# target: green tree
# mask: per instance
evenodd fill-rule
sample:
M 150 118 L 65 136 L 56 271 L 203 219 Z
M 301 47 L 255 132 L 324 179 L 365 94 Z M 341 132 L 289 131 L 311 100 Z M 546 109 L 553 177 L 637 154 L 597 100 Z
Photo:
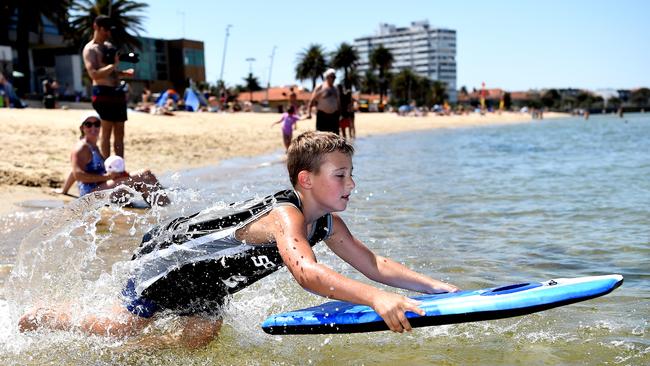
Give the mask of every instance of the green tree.
M 253 101 L 252 94 L 255 91 L 263 90 L 259 83 L 258 79 L 251 73 L 247 76 L 247 77 L 243 79 L 245 81 L 245 85 L 239 89 L 242 91 L 248 91 L 250 94 L 250 99 L 251 103 Z
M 359 74 L 357 68 L 352 68 L 347 76 L 349 85 L 345 87 L 347 87 L 350 89 L 354 87 L 357 91 L 361 88 L 363 77 Z
M 578 106 L 578 102 L 576 98 L 577 97 L 570 96 L 566 96 L 562 98 L 561 103 L 561 108 L 566 111 L 570 111 L 577 107 Z
M 392 97 L 391 104 L 398 105 L 408 104 L 415 99 L 419 99 L 419 91 L 420 77 L 413 72 L 412 70 L 407 68 L 407 69 L 402 70 L 394 76 L 391 83 Z
M 607 100 L 607 105 L 612 108 L 617 109 L 622 105 L 622 101 L 617 97 L 612 97 Z
M 630 101 L 636 105 L 637 107 L 641 107 L 641 108 L 645 107 L 650 106 L 650 89 L 646 88 L 641 88 L 631 92 L 630 99 Z
M 380 105 L 383 105 L 383 97 L 386 93 L 389 80 L 388 72 L 392 65 L 394 58 L 391 52 L 381 44 L 376 48 L 374 49 L 370 55 L 370 63 L 373 69 L 378 69 L 379 73 Z
M 594 105 L 595 100 L 594 96 L 590 93 L 586 91 L 580 91 L 576 97 L 577 105 L 578 107 L 588 109 L 592 108 L 593 103 Z
M 561 97 L 559 93 L 556 89 L 550 89 L 546 91 L 542 94 L 541 100 L 543 105 L 548 108 L 558 108 L 560 104 L 561 100 Z
M 111 32 L 111 37 L 116 46 L 120 48 L 140 48 L 140 43 L 137 38 L 139 32 L 144 31 L 142 24 L 144 17 L 141 13 L 145 11 L 149 4 L 128 0 L 75 0 L 71 9 L 74 14 L 70 22 L 70 26 L 73 32 L 71 37 L 74 41 L 76 45 L 81 46 L 93 38 L 93 23 L 95 18 L 99 15 L 106 15 L 111 18 L 117 29 Z
M 344 84 L 347 89 L 350 89 L 352 86 L 352 82 L 349 77 L 350 72 L 355 68 L 359 60 L 359 56 L 356 50 L 349 44 L 344 42 L 339 47 L 332 55 L 331 63 L 333 68 L 339 69 L 343 69 L 344 73 Z
M 446 91 L 446 85 L 444 82 L 438 81 L 434 81 L 432 85 L 432 100 L 434 104 L 438 104 L 441 105 L 445 102 L 444 101 L 448 99 L 448 95 Z
M 327 61 L 324 55 L 324 51 L 321 45 L 317 44 L 311 44 L 309 47 L 298 54 L 298 60 L 295 71 L 296 71 L 296 78 L 301 81 L 306 80 L 312 80 L 312 90 L 314 90 L 316 86 L 316 80 L 326 71 L 327 65 Z
M 539 93 L 535 92 L 530 92 L 528 95 L 528 106 L 532 108 L 542 108 L 543 106 L 541 97 Z
M 17 88 L 20 95 L 22 95 L 29 90 L 29 84 L 31 72 L 31 67 L 29 57 L 29 51 L 30 47 L 29 38 L 30 31 L 36 33 L 40 42 L 42 43 L 43 27 L 42 17 L 43 17 L 53 22 L 60 30 L 67 30 L 67 22 L 71 1 L 67 0 L 54 1 L 46 0 L 5 0 L 0 6 L 0 27 L 5 28 L 0 30 L 4 33 L 3 38 L 8 44 L 8 31 L 11 23 L 10 20 L 12 16 L 16 15 L 16 39 L 15 46 L 17 53 L 17 61 L 14 66 L 14 70 L 23 73 L 26 77 L 16 79 L 14 84 Z
M 372 70 L 366 70 L 360 84 L 360 89 L 362 93 L 373 94 L 379 90 L 379 80 Z

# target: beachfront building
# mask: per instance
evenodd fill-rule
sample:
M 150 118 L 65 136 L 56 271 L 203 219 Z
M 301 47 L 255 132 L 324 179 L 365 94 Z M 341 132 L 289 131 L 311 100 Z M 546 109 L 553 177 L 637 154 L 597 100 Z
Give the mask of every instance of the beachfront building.
M 55 24 L 45 17 L 41 16 L 42 27 L 40 35 L 30 30 L 28 37 L 28 56 L 32 71 L 27 75 L 18 75 L 13 72 L 18 55 L 17 15 L 11 16 L 5 43 L 0 42 L 0 71 L 18 86 L 18 78 L 26 80 L 20 93 L 37 100 L 42 91 L 43 80 L 57 80 L 60 87 L 58 91 L 59 99 L 68 100 L 87 99 L 90 94 L 90 85 L 81 55 L 81 47 L 74 45 L 72 41 L 65 39 Z M 140 55 L 138 64 L 121 63 L 120 68 L 134 67 L 135 77 L 129 80 L 132 98 L 138 98 L 143 87 L 148 85 L 153 92 L 175 87 L 181 94 L 190 79 L 196 82 L 205 82 L 204 42 L 183 39 L 171 40 L 138 37 L 141 43 L 141 48 L 133 51 Z
M 190 80 L 197 83 L 206 81 L 204 50 L 204 42 L 184 39 L 172 40 L 166 40 L 144 37 L 138 37 L 141 47 L 136 51 L 139 55 L 139 63 L 133 64 L 124 62 L 124 68 L 132 67 L 136 70 L 134 76 L 130 81 L 132 93 L 130 95 L 134 98 L 138 98 L 145 86 L 153 92 L 160 92 L 172 88 L 181 94 L 188 85 Z
M 447 93 L 451 102 L 456 102 L 457 98 L 456 83 L 457 76 L 456 65 L 456 31 L 451 29 L 431 27 L 427 20 L 414 22 L 408 27 L 397 27 L 391 24 L 380 24 L 379 29 L 375 35 L 358 38 L 354 40 L 354 47 L 360 56 L 358 70 L 361 75 L 371 68 L 369 60 L 373 50 L 381 44 L 390 51 L 395 59 L 390 72 L 394 74 L 404 69 L 409 68 L 416 73 L 432 80 L 444 82 L 447 86 Z

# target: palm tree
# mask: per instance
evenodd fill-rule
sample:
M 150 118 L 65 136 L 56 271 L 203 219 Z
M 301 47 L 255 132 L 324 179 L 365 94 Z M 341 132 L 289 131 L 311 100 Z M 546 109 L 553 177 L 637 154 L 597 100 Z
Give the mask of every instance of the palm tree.
M 392 103 L 397 102 L 398 105 L 407 104 L 413 99 L 419 99 L 414 91 L 418 89 L 419 77 L 410 69 L 408 68 L 401 71 L 394 76 L 391 88 L 394 99 L 390 99 Z
M 349 72 L 347 79 L 348 84 L 347 88 L 351 89 L 353 87 L 357 90 L 359 90 L 361 86 L 362 82 L 362 77 L 358 72 L 356 68 L 352 68 Z
M 311 44 L 310 46 L 298 55 L 298 63 L 296 66 L 296 78 L 301 81 L 311 79 L 312 81 L 312 90 L 314 90 L 316 86 L 316 81 L 325 71 L 327 67 L 327 62 L 324 55 L 324 51 L 321 45 L 317 44 Z
M 436 104 L 442 105 L 447 98 L 448 100 L 448 95 L 446 91 L 447 87 L 446 88 L 446 83 L 439 81 L 434 81 L 431 86 L 433 103 Z
M 385 95 L 388 83 L 387 77 L 388 71 L 391 67 L 394 60 L 392 53 L 381 44 L 377 48 L 373 50 L 370 56 L 370 63 L 373 69 L 378 69 L 379 71 L 380 100 L 380 105 L 383 105 L 383 96 Z
M 258 78 L 252 75 L 254 74 L 250 73 L 249 73 L 248 77 L 244 78 L 245 84 L 244 88 L 241 89 L 244 91 L 249 91 L 250 95 L 250 100 L 252 104 L 253 99 L 252 95 L 254 91 L 258 91 L 263 89 L 262 88 L 259 84 Z
M 374 94 L 375 91 L 379 89 L 379 81 L 377 77 L 372 70 L 366 70 L 365 74 L 361 80 L 360 87 L 362 93 Z
M 15 80 L 15 84 L 18 90 L 21 95 L 28 91 L 31 72 L 31 68 L 29 58 L 29 36 L 30 32 L 34 32 L 39 36 L 39 40 L 42 40 L 43 30 L 43 25 L 42 18 L 44 17 L 51 21 L 60 29 L 65 30 L 67 27 L 68 12 L 71 4 L 70 0 L 53 1 L 49 0 L 11 0 L 7 1 L 3 1 L 1 13 L 2 13 L 0 29 L 0 32 L 6 32 L 8 41 L 8 32 L 10 24 L 9 20 L 12 15 L 16 15 L 16 38 L 15 47 L 17 51 L 17 62 L 14 67 L 15 71 L 21 72 L 26 77 Z
M 352 83 L 349 78 L 349 74 L 356 66 L 359 59 L 359 56 L 357 52 L 352 46 L 347 43 L 343 42 L 336 51 L 332 54 L 332 58 L 331 63 L 333 68 L 339 69 L 343 69 L 344 73 L 344 84 L 347 89 L 351 89 Z
M 76 15 L 71 20 L 70 25 L 74 32 L 73 39 L 79 47 L 93 38 L 93 23 L 95 18 L 99 15 L 108 15 L 116 26 L 116 30 L 110 33 L 112 40 L 118 48 L 126 47 L 131 49 L 140 47 L 140 43 L 137 38 L 138 33 L 144 30 L 142 23 L 144 17 L 141 13 L 150 5 L 130 0 L 75 0 L 72 5 L 72 9 Z

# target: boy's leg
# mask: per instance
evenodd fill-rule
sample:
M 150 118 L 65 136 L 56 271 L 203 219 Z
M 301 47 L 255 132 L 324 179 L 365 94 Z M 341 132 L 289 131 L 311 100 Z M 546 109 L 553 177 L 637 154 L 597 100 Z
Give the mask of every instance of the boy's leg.
M 70 330 L 72 327 L 72 322 L 69 307 L 67 304 L 63 304 L 56 307 L 35 307 L 28 311 L 19 319 L 18 324 L 20 332 L 34 331 L 43 328 L 58 330 Z
M 82 331 L 86 333 L 103 336 L 120 337 L 132 336 L 138 333 L 151 322 L 151 318 L 143 318 L 133 314 L 126 309 L 120 304 L 115 304 L 109 313 L 105 316 L 88 315 L 81 320 L 79 325 Z
M 133 335 L 144 328 L 152 320 L 149 318 L 142 318 L 132 314 L 121 305 L 116 304 L 106 316 L 91 315 L 85 316 L 76 324 L 71 313 L 70 304 L 63 304 L 56 307 L 39 307 L 31 310 L 21 317 L 18 324 L 20 332 L 32 331 L 43 328 L 68 331 L 78 327 L 83 331 L 89 334 L 107 336 L 122 337 Z
M 197 316 L 190 316 L 183 319 L 183 327 L 178 340 L 180 345 L 189 348 L 198 348 L 206 346 L 217 337 L 222 325 L 222 319 L 213 319 Z
M 101 121 L 100 140 L 100 151 L 104 158 L 110 157 L 110 138 L 112 133 L 113 127 L 113 122 L 103 120 Z

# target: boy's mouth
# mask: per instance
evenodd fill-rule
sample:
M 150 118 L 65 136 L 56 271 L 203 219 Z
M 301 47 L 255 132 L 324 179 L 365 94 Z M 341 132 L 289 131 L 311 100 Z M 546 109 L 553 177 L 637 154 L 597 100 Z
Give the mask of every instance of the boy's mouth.
M 346 200 L 349 200 L 350 194 L 346 195 L 344 195 L 340 197 Z

